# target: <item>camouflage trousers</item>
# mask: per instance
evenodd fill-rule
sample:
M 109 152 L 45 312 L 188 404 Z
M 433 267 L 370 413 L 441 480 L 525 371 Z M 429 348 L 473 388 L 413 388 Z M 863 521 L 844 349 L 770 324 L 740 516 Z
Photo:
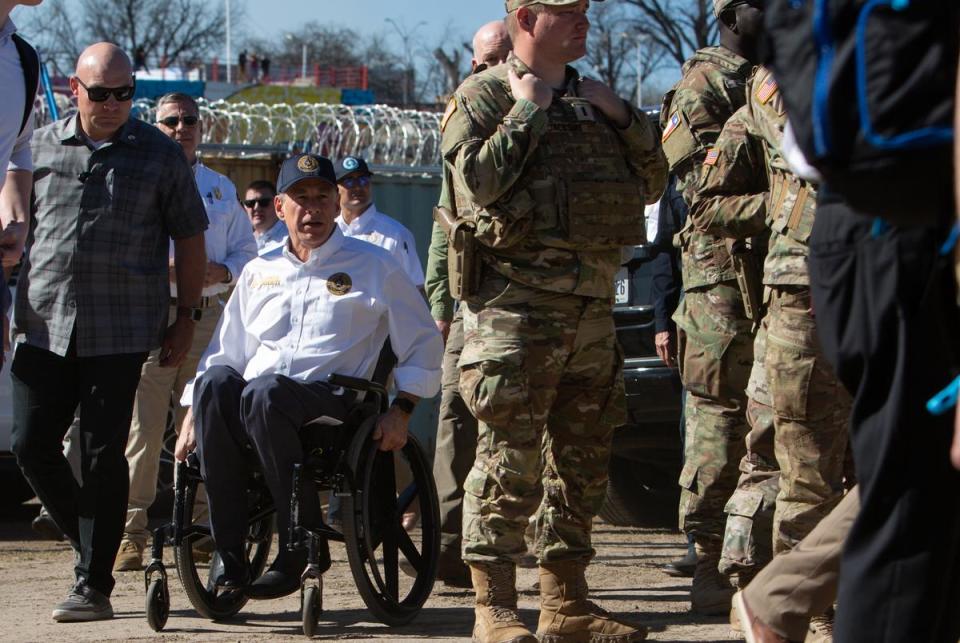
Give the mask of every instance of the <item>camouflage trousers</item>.
M 746 453 L 740 461 L 740 476 L 735 490 L 724 508 L 727 515 L 719 572 L 728 575 L 738 574 L 741 587 L 772 559 L 774 506 L 779 489 L 779 470 L 774 451 L 774 412 L 765 363 L 768 317 L 764 316 L 754 342 L 754 360 L 747 389 L 748 400 L 746 417 L 750 430 L 746 437 Z
M 809 288 L 805 286 L 779 286 L 773 288 L 770 299 L 766 362 L 774 413 L 775 432 L 774 446 L 781 473 L 774 520 L 774 555 L 790 550 L 811 531 L 836 505 L 843 496 L 845 459 L 848 441 L 848 424 L 852 400 L 824 357 L 817 338 Z
M 463 525 L 463 560 L 468 561 L 516 560 L 525 550 L 523 535 L 530 515 L 539 508 L 535 552 L 540 561 L 589 560 L 594 552 L 591 543 L 592 520 L 604 500 L 613 428 L 626 422 L 621 353 L 616 341 L 610 301 L 524 288 L 511 283 L 493 304 L 464 306 L 465 345 L 461 358 L 460 392 L 478 422 L 477 456 L 464 484 Z M 541 463 L 541 443 L 547 433 L 546 474 Z
M 687 392 L 685 409 L 686 425 L 685 461 L 681 474 L 680 528 L 701 543 L 711 542 L 718 547 L 723 539 L 726 518 L 724 508 L 737 483 L 739 463 L 745 452 L 744 437 L 748 429 L 746 418 L 747 399 L 745 392 L 753 359 L 753 342 L 752 323 L 745 315 L 740 291 L 734 282 L 724 282 L 707 288 L 688 291 L 674 316 L 678 329 L 678 354 L 682 380 Z

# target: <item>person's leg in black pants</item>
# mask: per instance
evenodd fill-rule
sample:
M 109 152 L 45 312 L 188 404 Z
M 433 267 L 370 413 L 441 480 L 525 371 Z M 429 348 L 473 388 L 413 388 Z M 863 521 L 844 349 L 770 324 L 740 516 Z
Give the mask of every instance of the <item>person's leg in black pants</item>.
M 330 386 L 323 382 L 304 383 L 279 375 L 265 375 L 248 382 L 241 399 L 241 413 L 247 434 L 263 466 L 264 477 L 276 505 L 280 551 L 270 570 L 250 588 L 250 597 L 270 598 L 286 594 L 298 588 L 306 559 L 306 552 L 289 553 L 286 548 L 289 538 L 290 504 L 293 488 L 292 477 L 294 465 L 304 462 L 300 431 L 304 424 L 323 415 L 342 421 L 347 417 L 347 403 L 353 395 L 334 395 Z M 300 523 L 308 527 L 322 525 L 320 501 L 313 480 L 308 476 L 301 478 Z M 327 543 L 323 542 L 319 548 L 320 568 L 324 572 L 330 565 Z M 322 426 L 316 430 L 331 430 Z
M 122 534 L 126 509 L 128 470 L 124 452 L 140 370 L 146 353 L 77 358 L 72 355 L 61 357 L 36 347 L 20 346 L 12 365 L 14 392 L 14 451 L 25 474 L 52 515 L 79 553 L 75 570 L 77 579 L 109 597 L 114 585 L 112 568 Z M 81 484 L 77 484 L 62 451 L 62 441 L 78 403 L 80 408 Z
M 212 366 L 194 384 L 193 406 L 196 449 L 206 490 L 212 535 L 224 566 L 224 579 L 242 585 L 248 582 L 244 547 L 248 524 L 247 485 L 250 474 L 247 455 L 249 444 L 240 416 L 240 399 L 246 382 L 235 369 L 224 366 Z
M 948 457 L 952 428 L 950 416 L 934 417 L 927 412 L 924 404 L 956 375 L 959 324 L 951 276 L 936 256 L 945 233 L 928 228 L 875 228 L 873 218 L 857 215 L 835 200 L 821 198 L 811 241 L 810 274 L 819 333 L 825 351 L 842 382 L 855 394 L 850 435 L 861 489 L 862 508 L 847 541 L 843 556 L 834 636 L 837 642 L 958 641 L 960 630 L 960 474 L 950 467 Z

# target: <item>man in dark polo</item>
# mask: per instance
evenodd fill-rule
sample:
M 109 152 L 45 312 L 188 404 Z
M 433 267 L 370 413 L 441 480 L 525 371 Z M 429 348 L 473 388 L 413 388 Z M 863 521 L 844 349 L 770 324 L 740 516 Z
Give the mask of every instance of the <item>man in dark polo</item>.
M 109 596 L 115 584 L 111 572 L 123 530 L 128 490 L 128 469 L 124 453 L 141 366 L 150 350 L 161 346 L 161 365 L 177 366 L 191 345 L 206 265 L 203 232 L 208 223 L 192 172 L 180 147 L 152 126 L 129 118 L 134 88 L 131 62 L 123 51 L 109 43 L 95 43 L 82 53 L 70 82 L 79 113 L 35 131 L 32 142 L 34 159 L 32 225 L 14 313 L 13 404 L 13 450 L 24 473 L 40 499 L 76 550 L 75 586 L 52 613 L 57 621 L 88 621 L 113 617 Z M 81 482 L 76 482 L 60 445 L 78 407 L 80 420 Z M 175 246 L 179 303 L 175 324 L 166 325 L 169 301 L 168 250 L 171 237 Z

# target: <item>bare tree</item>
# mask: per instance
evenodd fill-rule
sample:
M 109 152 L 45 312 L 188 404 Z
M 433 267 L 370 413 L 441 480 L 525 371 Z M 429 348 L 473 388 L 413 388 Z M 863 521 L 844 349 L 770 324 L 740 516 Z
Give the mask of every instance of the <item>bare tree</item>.
M 154 61 L 170 64 L 180 60 L 204 58 L 224 41 L 225 27 L 224 7 L 222 3 L 199 0 L 82 0 L 84 28 L 92 40 L 110 40 L 132 52 L 141 46 Z M 233 18 L 239 20 L 242 7 L 232 9 Z
M 18 24 L 18 28 L 38 49 L 45 62 L 51 66 L 50 72 L 56 76 L 66 76 L 72 74 L 77 60 L 85 46 L 82 38 L 76 27 L 76 22 L 73 15 L 63 0 L 49 0 L 39 7 L 23 14 L 26 20 Z
M 649 38 L 652 42 L 661 47 L 677 65 L 681 65 L 696 50 L 715 43 L 717 39 L 717 27 L 712 8 L 712 0 L 624 0 L 625 3 L 636 7 L 635 23 L 637 32 Z

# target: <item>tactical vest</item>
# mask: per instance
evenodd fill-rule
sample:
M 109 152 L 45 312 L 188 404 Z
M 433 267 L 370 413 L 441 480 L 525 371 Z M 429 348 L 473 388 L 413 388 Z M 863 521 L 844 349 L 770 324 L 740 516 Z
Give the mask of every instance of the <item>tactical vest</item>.
M 553 99 L 548 111 L 549 123 L 547 130 L 538 140 L 536 150 L 523 175 L 510 191 L 486 209 L 497 216 L 485 217 L 479 207 L 466 201 L 460 191 L 456 192 L 458 215 L 476 211 L 476 237 L 490 247 L 507 247 L 532 234 L 537 241 L 547 247 L 587 251 L 608 250 L 645 243 L 644 209 L 645 196 L 642 184 L 630 171 L 625 158 L 624 146 L 606 118 L 585 99 L 572 95 Z
M 792 173 L 776 168 L 771 168 L 770 178 L 769 211 L 771 230 L 807 245 L 812 229 L 816 207 L 816 192 L 815 188 Z

